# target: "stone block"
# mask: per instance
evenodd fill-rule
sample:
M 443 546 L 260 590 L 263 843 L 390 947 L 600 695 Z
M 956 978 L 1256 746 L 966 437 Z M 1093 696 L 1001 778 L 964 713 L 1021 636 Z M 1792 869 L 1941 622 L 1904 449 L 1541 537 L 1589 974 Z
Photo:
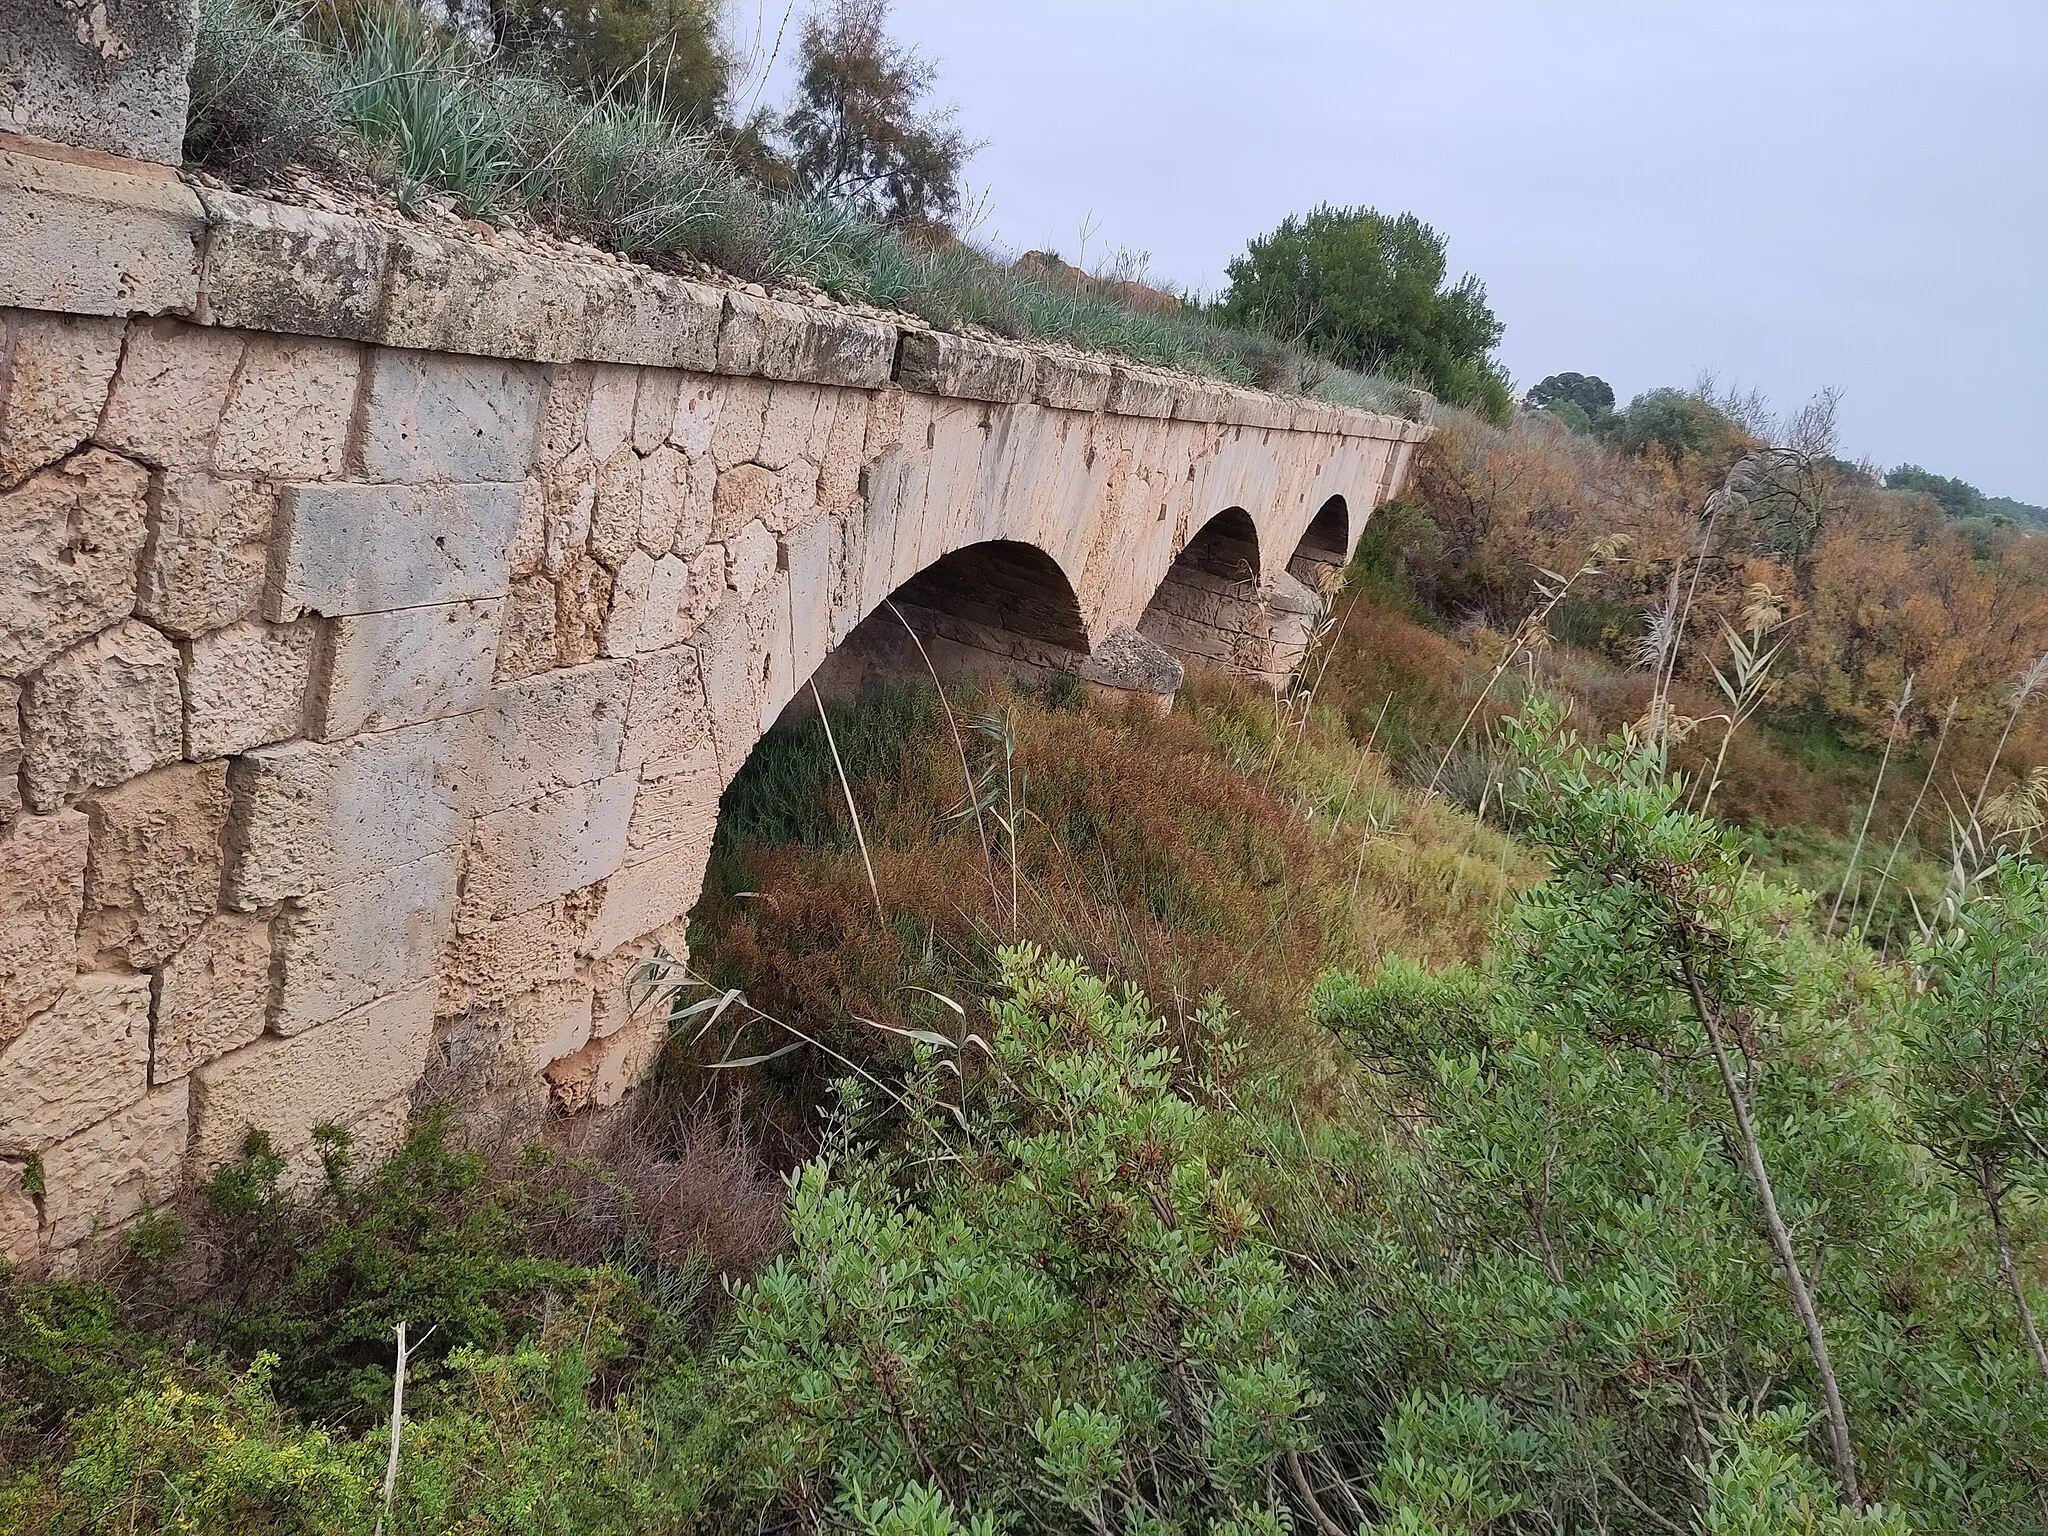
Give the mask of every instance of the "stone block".
M 1112 378 L 1106 408 L 1110 414 L 1162 419 L 1172 415 L 1174 380 L 1172 375 L 1116 366 L 1112 370 Z
M 159 1085 L 181 1078 L 201 1064 L 259 1037 L 265 1029 L 271 998 L 271 920 L 267 917 L 225 913 L 212 916 L 158 971 L 154 981 L 149 1079 Z
M 710 539 L 718 541 L 730 540 L 750 524 L 763 523 L 774 512 L 781 494 L 780 480 L 772 471 L 750 462 L 718 473 L 714 495 Z
M 149 1042 L 149 977 L 123 973 L 77 975 L 50 1007 L 33 1017 L 23 1032 L 0 1055 L 0 1153 L 35 1153 L 142 1099 L 146 1091 Z
M 37 1256 L 40 1248 L 40 1212 L 29 1190 L 29 1167 L 26 1159 L 0 1160 L 0 1261 L 17 1267 L 24 1266 Z
M 640 1019 L 607 1037 L 593 1039 L 580 1051 L 549 1066 L 545 1073 L 558 1108 L 566 1114 L 616 1106 L 650 1069 L 659 1056 L 668 1034 L 667 1020 Z
M 637 550 L 622 570 L 615 586 L 612 606 L 602 636 L 602 649 L 607 656 L 627 657 L 676 645 L 689 637 L 702 613 L 707 611 L 719 593 L 701 594 L 695 586 L 698 574 L 691 563 L 671 554 L 653 562 Z
M 1173 419 L 1203 423 L 1215 423 L 1227 420 L 1230 412 L 1232 392 L 1228 386 L 1218 381 L 1201 379 L 1181 378 L 1173 382 Z
M 214 448 L 214 466 L 224 474 L 255 474 L 292 479 L 319 479 L 340 475 L 361 363 L 361 350 L 351 344 L 297 337 L 257 336 L 251 339 L 219 426 Z
M 202 186 L 196 190 L 210 224 L 195 319 L 213 326 L 293 336 L 320 336 L 368 342 L 378 338 L 380 304 L 389 257 L 389 238 L 383 227 L 367 219 L 287 204 Z
M 480 706 L 491 684 L 498 652 L 502 598 L 344 616 L 329 621 L 315 662 L 312 695 L 312 735 L 330 741 L 467 712 Z
M 158 965 L 188 940 L 216 909 L 222 868 L 221 836 L 227 812 L 226 762 L 178 763 L 131 780 L 84 803 L 91 826 L 91 850 L 85 882 L 85 909 L 77 949 L 88 969 L 124 962 L 141 971 Z
M 440 947 L 453 919 L 461 855 L 450 850 L 288 902 L 275 927 L 273 972 L 276 980 L 268 1026 L 275 1034 L 290 1035 L 325 1024 L 362 1005 L 433 976 Z
M 585 552 L 594 512 L 599 465 L 580 447 L 561 463 L 542 473 L 537 481 L 542 508 L 542 551 L 539 569 L 552 577 L 560 577 L 571 561 Z
M 263 596 L 269 536 L 277 497 L 272 487 L 252 480 L 222 480 L 201 472 L 170 470 L 152 478 L 149 535 L 143 552 L 135 611 L 175 638 L 190 638 L 254 615 Z
M 199 1177 L 238 1155 L 250 1128 L 266 1130 L 278 1152 L 289 1154 L 311 1145 L 315 1128 L 324 1124 L 351 1125 L 411 1090 L 423 1071 L 432 1030 L 434 993 L 431 984 L 420 983 L 392 996 L 375 1001 L 321 1027 L 290 1037 L 266 1036 L 203 1065 L 193 1071 L 188 1167 Z
M 251 621 L 201 636 L 183 648 L 184 748 L 188 760 L 229 757 L 262 745 L 289 740 L 301 734 L 317 635 L 314 622 L 280 626 Z
M 700 844 L 708 848 L 715 834 L 722 789 L 707 728 L 698 758 L 665 778 L 644 778 L 637 791 L 627 836 L 629 861 L 675 846 Z
M 636 670 L 625 662 L 605 660 L 492 688 L 481 723 L 479 810 L 498 810 L 552 791 L 595 782 L 619 772 L 621 748 L 627 726 L 629 691 Z
M 670 368 L 641 369 L 634 407 L 630 441 L 636 453 L 646 456 L 665 444 L 682 383 L 682 376 Z
M 837 309 L 774 302 L 767 305 L 767 323 L 757 370 L 768 378 L 864 389 L 878 388 L 890 381 L 898 343 L 898 328 L 893 324 Z
M 749 601 L 766 587 L 778 569 L 779 546 L 774 534 L 759 520 L 748 524 L 726 543 L 726 585 L 739 594 L 742 601 Z
M 557 595 L 554 583 L 540 574 L 514 579 L 505 605 L 494 675 L 498 681 L 513 681 L 543 673 L 557 666 Z
M 718 332 L 723 312 L 723 294 L 718 289 L 638 268 L 592 264 L 577 269 L 577 280 L 584 293 L 583 326 L 578 355 L 595 361 L 708 371 L 716 364 Z
M 375 340 L 389 347 L 411 349 L 415 355 L 457 354 L 469 359 L 500 358 L 555 362 L 574 361 L 584 325 L 584 290 L 568 275 L 574 268 L 420 228 L 387 226 L 388 255 Z
M 721 381 L 707 378 L 688 378 L 679 390 L 668 434 L 669 442 L 693 460 L 709 454 L 725 386 Z
M 772 388 L 763 421 L 761 442 L 754 456 L 755 462 L 770 470 L 783 470 L 803 455 L 821 406 L 820 391 L 816 386 L 804 383 L 780 383 Z
M 593 369 L 583 432 L 583 444 L 594 459 L 604 462 L 631 445 L 642 370 L 629 367 L 598 365 Z
M 463 911 L 472 919 L 494 921 L 543 904 L 610 876 L 621 865 L 636 783 L 635 775 L 620 773 L 594 783 L 558 790 L 530 803 L 479 816 L 462 886 Z
M 92 434 L 102 413 L 120 354 L 125 325 L 121 319 L 17 311 L 5 316 L 0 332 L 0 486 L 10 486 L 74 450 Z
M 199 201 L 183 183 L 167 175 L 144 175 L 0 149 L 0 305 L 64 313 L 112 316 L 189 313 L 197 300 L 199 255 L 205 232 Z
M 643 462 L 628 446 L 615 451 L 599 469 L 587 545 L 589 552 L 616 573 L 630 554 L 640 547 L 639 533 L 643 511 Z
M 152 1090 L 138 1101 L 49 1148 L 42 1154 L 44 1246 L 52 1250 L 68 1248 L 120 1226 L 149 1206 L 169 1201 L 179 1192 L 189 1121 L 189 1086 L 183 1079 Z
M 577 1052 L 590 1040 L 593 1026 L 593 990 L 587 981 L 550 983 L 513 999 L 508 1007 L 512 1026 L 510 1043 L 519 1065 L 529 1073 L 538 1073 L 554 1062 Z
M 0 127 L 65 144 L 175 167 L 181 164 L 196 25 L 194 7 L 171 0 L 96 0 L 93 5 L 65 1 L 11 6 L 0 53 L 0 76 L 10 87 L 0 106 Z
M 703 544 L 701 533 L 693 546 L 677 551 L 679 529 L 691 513 L 693 465 L 680 451 L 665 445 L 657 448 L 643 460 L 641 482 L 641 516 L 638 532 L 639 548 L 656 559 L 673 551 L 688 556 Z
M 532 364 L 379 348 L 372 356 L 363 419 L 359 469 L 368 479 L 406 483 L 519 481 L 533 469 L 546 382 L 544 371 Z
M 444 1017 L 498 1006 L 529 987 L 552 981 L 566 981 L 578 974 L 588 923 L 602 894 L 602 886 L 570 893 L 567 897 L 494 922 L 458 915 L 455 933 L 444 950 L 438 974 L 439 990 L 438 1014 Z
M 84 814 L 70 810 L 53 816 L 21 816 L 0 839 L 0 1046 L 19 1036 L 31 1016 L 52 1004 L 74 977 L 76 966 L 76 934 L 82 912 L 89 843 L 89 821 Z
M 21 810 L 19 774 L 21 753 L 20 718 L 20 685 L 0 680 L 0 834 L 4 834 Z
M 1040 354 L 1033 384 L 1033 398 L 1039 403 L 1053 408 L 1091 412 L 1101 411 L 1107 406 L 1112 380 L 1112 366 L 1097 359 L 1047 353 Z
M 771 386 L 755 380 L 733 380 L 720 383 L 716 405 L 716 420 L 710 432 L 709 455 L 721 473 L 752 460 L 760 450 Z
M 557 649 L 562 665 L 579 665 L 596 659 L 601 653 L 601 638 L 612 601 L 614 582 L 611 572 L 587 554 L 577 554 L 557 581 Z
M 475 742 L 477 716 L 454 717 L 362 736 L 341 744 L 294 742 L 256 749 L 233 760 L 228 777 L 231 796 L 224 889 L 228 907 L 244 911 L 348 882 L 464 844 L 476 795 Z
M 65 460 L 0 496 L 0 676 L 20 677 L 129 614 L 136 604 L 137 563 L 147 537 L 147 475 L 141 468 L 100 450 L 89 450 Z
M 897 358 L 896 378 L 905 388 L 955 398 L 1010 403 L 1031 399 L 1037 357 L 1026 349 L 935 331 L 907 331 L 903 335 Z
M 643 655 L 633 665 L 631 687 L 619 760 L 621 767 L 651 779 L 683 774 L 718 776 L 718 766 L 697 652 L 688 645 Z
M 741 378 L 759 373 L 767 339 L 770 301 L 752 295 L 729 291 L 724 294 L 722 316 L 715 356 L 715 372 Z
M 628 852 L 628 862 L 605 882 L 603 900 L 591 924 L 587 942 L 592 952 L 600 957 L 688 915 L 698 900 L 713 841 L 709 833 L 676 837 Z
M 35 810 L 54 810 L 76 795 L 117 784 L 182 757 L 183 740 L 177 652 L 170 642 L 148 626 L 131 619 L 64 653 L 28 682 L 23 699 L 23 773 L 25 800 Z
M 520 515 L 520 488 L 514 484 L 424 487 L 331 484 L 287 487 L 281 499 L 271 557 L 265 616 L 285 622 L 308 610 L 332 616 L 503 597 L 510 586 L 508 550 Z
M 224 403 L 242 357 L 245 340 L 239 335 L 165 319 L 134 322 L 128 329 L 124 350 L 95 439 L 99 444 L 125 456 L 159 467 L 203 467 L 208 463 Z

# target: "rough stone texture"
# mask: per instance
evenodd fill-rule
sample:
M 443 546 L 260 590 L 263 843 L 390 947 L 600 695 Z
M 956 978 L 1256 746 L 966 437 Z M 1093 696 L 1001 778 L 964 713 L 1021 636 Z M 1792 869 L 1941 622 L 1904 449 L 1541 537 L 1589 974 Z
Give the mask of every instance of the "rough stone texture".
M 56 815 L 20 817 L 0 839 L 0 1047 L 19 1035 L 31 1016 L 53 1003 L 74 975 L 76 934 L 83 907 L 90 824 L 85 814 L 67 811 Z
M 108 973 L 77 975 L 51 1006 L 31 1019 L 25 1031 L 0 1054 L 0 1154 L 35 1153 L 143 1098 L 146 1089 L 149 1043 L 149 977 Z
M 29 1172 L 26 1160 L 0 1160 L 0 1260 L 17 1267 L 25 1265 L 37 1256 L 40 1245 L 40 1214 L 28 1187 Z
M 135 603 L 136 612 L 173 637 L 190 638 L 227 625 L 256 612 L 264 590 L 268 540 L 277 495 L 271 485 L 249 480 L 222 480 L 201 472 L 170 470 L 155 477 L 151 483 L 149 531 Z
M 198 200 L 182 182 L 162 174 L 137 174 L 0 148 L 0 305 L 82 315 L 112 316 L 188 313 L 199 300 L 199 253 L 205 229 Z
M 538 369 L 520 363 L 379 349 L 371 363 L 360 468 L 366 478 L 379 481 L 432 482 L 518 481 L 532 469 L 546 381 Z
M 490 686 L 498 650 L 502 600 L 461 602 L 342 617 L 329 622 L 316 671 L 311 734 L 329 741 L 476 709 Z
M 81 960 L 89 968 L 125 963 L 142 971 L 158 965 L 197 931 L 217 907 L 222 865 L 221 836 L 227 810 L 226 762 L 178 763 L 142 776 L 84 802 L 91 825 L 91 853 L 85 881 L 85 911 L 78 942 Z
M 315 1127 L 327 1122 L 348 1127 L 409 1092 L 422 1073 L 432 1029 L 433 987 L 424 982 L 387 998 L 377 1000 L 323 1026 L 291 1037 L 266 1036 L 199 1067 L 192 1073 L 191 1134 L 187 1155 L 192 1166 L 209 1169 L 235 1156 L 249 1128 L 263 1128 L 281 1153 L 289 1154 L 311 1145 Z
M 182 662 L 185 756 L 195 760 L 231 756 L 261 745 L 288 740 L 300 734 L 305 725 L 305 705 L 317 635 L 313 622 L 282 626 L 250 621 L 202 636 L 185 647 Z
M 519 522 L 520 492 L 515 485 L 483 485 L 422 488 L 338 484 L 288 487 L 282 498 L 272 546 L 266 617 L 286 622 L 306 609 L 332 617 L 503 596 L 509 588 L 509 544 Z
M 354 1008 L 431 977 L 454 910 L 459 854 L 451 850 L 290 902 L 276 925 L 274 967 L 278 982 L 268 1027 L 277 1034 L 293 1034 L 329 1022 Z
M 0 127 L 61 143 L 175 166 L 181 163 L 195 31 L 196 8 L 179 0 L 18 0 L 7 9 L 7 26 L 0 39 Z
M 53 810 L 80 793 L 117 784 L 182 757 L 182 721 L 176 649 L 148 625 L 129 620 L 55 659 L 30 681 L 23 697 L 23 772 L 25 801 L 36 810 Z
M 234 759 L 230 769 L 231 804 L 224 892 L 230 910 L 252 910 L 285 898 L 305 895 L 464 844 L 476 789 L 473 717 L 453 717 L 328 745 L 302 741 L 261 748 Z
M 214 452 L 215 468 L 226 474 L 256 474 L 295 479 L 320 479 L 340 474 L 361 361 L 360 349 L 335 343 L 298 338 L 259 336 L 251 340 L 219 425 Z
M 192 1175 L 233 1152 L 250 1123 L 271 1129 L 299 1178 L 318 1121 L 348 1125 L 366 1159 L 394 1144 L 416 1084 L 509 1126 L 553 1103 L 570 1112 L 616 1103 L 661 1044 L 661 1008 L 633 1012 L 625 980 L 662 945 L 681 954 L 726 784 L 812 676 L 827 694 L 887 675 L 1078 674 L 1092 690 L 1157 708 L 1195 660 L 1280 683 L 1314 616 L 1312 584 L 1347 555 L 1372 508 L 1401 485 L 1421 426 L 1078 356 L 912 330 L 909 340 L 890 322 L 688 283 L 614 263 L 552 258 L 205 190 L 206 269 L 194 271 L 192 197 L 174 180 L 0 157 L 0 306 L 0 420 L 12 489 L 0 489 L 0 1114 L 0 1238 L 43 1250 L 130 1212 L 173 1139 L 129 1132 L 189 1079 Z M 6 1169 L 71 1139 L 80 1153 L 67 1215 L 6 1199 Z
M 139 467 L 101 451 L 86 450 L 40 473 L 0 497 L 0 676 L 19 677 L 128 614 L 136 603 L 137 561 L 146 540 L 148 475 Z
M 239 334 L 193 327 L 174 320 L 152 320 L 129 326 L 125 350 L 95 439 L 106 448 L 153 465 L 183 467 L 207 465 L 223 405 L 242 356 L 245 341 Z
M 149 1081 L 159 1085 L 181 1078 L 199 1065 L 258 1037 L 264 1031 L 271 996 L 271 920 L 267 917 L 223 913 L 212 917 L 158 970 L 154 986 Z
M 0 486 L 9 486 L 77 448 L 91 435 L 99 420 L 121 351 L 124 324 L 118 319 L 35 313 L 24 310 L 0 316 Z
M 146 1097 L 52 1146 L 42 1154 L 44 1245 L 58 1251 L 120 1226 L 148 1205 L 166 1202 L 178 1193 L 188 1127 L 189 1085 L 181 1080 L 149 1091 Z

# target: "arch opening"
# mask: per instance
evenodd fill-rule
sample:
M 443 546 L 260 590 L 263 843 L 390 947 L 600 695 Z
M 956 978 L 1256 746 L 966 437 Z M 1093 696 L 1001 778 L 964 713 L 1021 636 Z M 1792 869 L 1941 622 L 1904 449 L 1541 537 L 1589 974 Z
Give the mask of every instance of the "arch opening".
M 1348 506 L 1343 495 L 1333 495 L 1326 500 L 1306 529 L 1288 563 L 1288 574 L 1327 599 L 1340 584 L 1350 545 Z

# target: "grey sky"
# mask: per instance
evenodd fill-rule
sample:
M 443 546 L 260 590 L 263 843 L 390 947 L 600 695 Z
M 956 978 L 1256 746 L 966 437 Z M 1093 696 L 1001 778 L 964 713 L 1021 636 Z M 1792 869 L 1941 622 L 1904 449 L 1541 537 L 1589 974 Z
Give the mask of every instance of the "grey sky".
M 1990 492 L 2048 504 L 2048 4 L 1181 4 L 896 0 L 894 31 L 935 58 L 968 135 L 987 141 L 967 179 L 988 198 L 978 237 L 1013 251 L 1048 246 L 1093 264 L 1122 247 L 1149 253 L 1155 278 L 1212 291 L 1247 238 L 1322 200 L 1414 211 L 1448 237 L 1452 269 L 1478 272 L 1507 328 L 1501 355 L 1520 386 L 1566 368 L 1601 374 L 1622 397 L 1710 370 L 1789 409 L 1828 383 L 1842 389 L 1846 452 L 1965 477 Z M 766 99 L 785 95 L 794 24 Z M 767 39 L 785 9 L 770 0 Z

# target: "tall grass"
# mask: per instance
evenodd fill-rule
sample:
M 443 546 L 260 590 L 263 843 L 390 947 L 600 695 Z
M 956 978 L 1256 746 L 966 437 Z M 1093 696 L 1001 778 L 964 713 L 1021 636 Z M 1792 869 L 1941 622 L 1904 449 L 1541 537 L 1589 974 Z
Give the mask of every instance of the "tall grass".
M 273 0 L 201 0 L 186 153 L 215 172 L 260 185 L 293 163 L 362 173 L 391 192 L 408 213 L 444 197 L 465 217 L 499 221 L 520 217 L 657 265 L 700 260 L 748 282 L 811 282 L 837 298 L 910 312 L 942 329 L 980 328 L 1017 339 L 1048 340 L 1238 382 L 1423 419 L 1429 396 L 1410 386 L 1343 370 L 1274 338 L 1218 325 L 1196 309 L 1141 315 L 1085 282 L 1019 269 L 949 236 L 911 236 L 820 197 L 773 197 L 738 169 L 713 132 L 677 122 L 652 101 L 630 93 L 587 96 L 535 68 L 495 55 L 429 20 L 407 0 L 375 0 L 309 29 L 310 13 Z

